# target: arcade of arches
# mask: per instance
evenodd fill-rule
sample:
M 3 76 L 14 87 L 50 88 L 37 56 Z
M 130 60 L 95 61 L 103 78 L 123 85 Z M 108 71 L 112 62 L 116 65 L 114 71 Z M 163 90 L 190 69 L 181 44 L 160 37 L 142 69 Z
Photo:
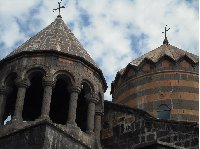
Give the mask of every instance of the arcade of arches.
M 17 74 L 14 73 L 8 76 L 5 80 L 4 87 L 0 88 L 0 106 L 0 125 L 4 124 L 6 120 L 10 115 L 11 119 L 10 123 L 17 122 L 30 121 L 34 121 L 38 119 L 44 119 L 51 120 L 53 123 L 65 125 L 73 125 L 79 127 L 83 131 L 88 133 L 92 133 L 97 130 L 99 132 L 101 125 L 101 112 L 96 109 L 98 109 L 96 105 L 102 100 L 100 96 L 95 93 L 89 83 L 85 81 L 79 86 L 75 86 L 72 80 L 69 76 L 62 74 L 57 75 L 54 81 L 44 76 L 46 75 L 41 71 L 34 71 L 27 76 L 27 79 L 21 80 L 17 79 Z

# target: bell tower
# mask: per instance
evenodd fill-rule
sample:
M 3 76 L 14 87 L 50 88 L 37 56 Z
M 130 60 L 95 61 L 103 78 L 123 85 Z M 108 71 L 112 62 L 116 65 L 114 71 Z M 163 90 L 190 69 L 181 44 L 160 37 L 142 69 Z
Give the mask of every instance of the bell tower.
M 60 15 L 52 23 L 27 41 L 11 53 L 4 59 L 0 61 L 0 148 L 9 149 L 14 146 L 21 149 L 46 148 L 50 149 L 63 148 L 100 148 L 101 117 L 103 113 L 103 109 L 104 93 L 107 87 L 102 71 L 100 69 L 73 34 L 66 26 Z

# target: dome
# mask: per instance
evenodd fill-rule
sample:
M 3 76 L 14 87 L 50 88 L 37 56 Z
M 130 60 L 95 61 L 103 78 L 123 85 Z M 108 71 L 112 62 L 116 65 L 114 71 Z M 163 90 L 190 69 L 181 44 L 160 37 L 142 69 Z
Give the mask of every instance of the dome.
M 111 93 L 113 97 L 113 101 L 117 103 L 124 104 L 136 108 L 142 109 L 150 113 L 152 116 L 163 119 L 163 118 L 175 120 L 186 121 L 198 121 L 198 117 L 199 89 L 198 77 L 199 63 L 199 58 L 198 56 L 188 52 L 180 49 L 172 45 L 168 44 L 164 44 L 159 47 L 130 62 L 127 66 L 118 72 L 112 84 Z
M 167 57 L 171 58 L 172 61 L 176 62 L 180 59 L 184 57 L 186 57 L 192 61 L 193 63 L 197 63 L 199 62 L 199 58 L 198 56 L 188 52 L 180 49 L 172 45 L 168 44 L 164 44 L 159 47 L 145 54 L 129 63 L 131 65 L 137 67 L 142 63 L 145 59 L 154 62 L 152 63 L 157 63 L 161 58 L 166 56 Z M 121 74 L 123 73 L 126 68 L 125 68 L 118 72 Z

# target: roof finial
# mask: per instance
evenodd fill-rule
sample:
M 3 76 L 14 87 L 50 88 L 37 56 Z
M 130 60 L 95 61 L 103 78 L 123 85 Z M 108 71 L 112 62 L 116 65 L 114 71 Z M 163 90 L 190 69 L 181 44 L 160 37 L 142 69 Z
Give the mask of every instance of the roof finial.
M 63 8 L 65 8 L 65 6 L 60 6 L 60 5 L 62 1 L 62 0 L 59 2 L 58 3 L 59 7 L 55 9 L 53 9 L 53 13 L 54 12 L 57 10 L 59 10 L 59 15 L 56 17 L 61 17 L 60 13 L 60 9 Z
M 165 32 L 161 32 L 164 33 L 165 33 L 165 40 L 164 38 L 163 44 L 169 45 L 167 44 L 169 43 L 166 35 L 167 30 L 168 32 L 170 28 L 167 29 L 167 24 L 165 27 Z

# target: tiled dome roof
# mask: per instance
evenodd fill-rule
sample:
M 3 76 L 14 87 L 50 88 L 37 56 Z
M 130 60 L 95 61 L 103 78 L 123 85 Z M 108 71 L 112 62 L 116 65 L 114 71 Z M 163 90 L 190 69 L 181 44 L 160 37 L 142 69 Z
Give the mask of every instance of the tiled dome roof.
M 155 63 L 159 61 L 163 56 L 167 56 L 174 60 L 174 61 L 178 61 L 181 58 L 185 56 L 186 56 L 195 63 L 199 62 L 199 56 L 193 54 L 186 51 L 180 49 L 176 47 L 169 44 L 164 44 L 159 47 L 145 54 L 129 63 L 129 65 L 133 65 L 133 66 L 137 67 L 146 59 L 147 59 Z M 120 69 L 119 73 L 122 74 L 126 68 L 125 68 L 121 70 Z
M 77 39 L 73 34 L 67 27 L 61 17 L 58 16 L 52 23 L 37 34 L 31 38 L 8 55 L 7 57 L 9 57 L 21 52 L 26 51 L 41 51 L 50 50 L 57 51 L 71 55 L 83 58 L 88 62 L 98 68 L 97 64 L 94 61 L 86 51 Z

